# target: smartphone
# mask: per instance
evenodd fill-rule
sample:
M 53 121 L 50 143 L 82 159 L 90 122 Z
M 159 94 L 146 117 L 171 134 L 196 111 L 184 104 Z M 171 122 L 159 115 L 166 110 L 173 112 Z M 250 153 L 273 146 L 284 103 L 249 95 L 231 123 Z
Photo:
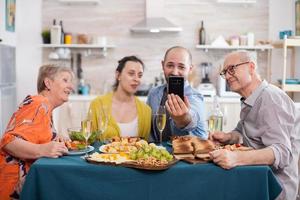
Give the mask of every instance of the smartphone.
M 179 96 L 184 102 L 184 78 L 179 76 L 170 76 L 168 79 L 168 94 L 172 94 L 172 93 Z

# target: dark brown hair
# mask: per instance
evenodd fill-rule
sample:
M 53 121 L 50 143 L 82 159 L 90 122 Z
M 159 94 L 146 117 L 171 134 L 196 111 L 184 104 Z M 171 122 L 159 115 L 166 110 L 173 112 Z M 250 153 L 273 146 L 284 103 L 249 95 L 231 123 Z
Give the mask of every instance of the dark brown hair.
M 144 64 L 141 59 L 138 58 L 138 57 L 131 55 L 133 56 L 128 56 L 124 57 L 120 60 L 118 61 L 118 65 L 116 69 L 116 72 L 119 72 L 121 75 L 121 73 L 123 70 L 126 64 L 126 62 L 130 61 L 135 62 L 137 62 L 141 64 L 144 70 Z M 117 88 L 119 84 L 119 82 L 117 78 L 116 79 L 116 80 L 113 86 L 113 87 L 114 92 Z

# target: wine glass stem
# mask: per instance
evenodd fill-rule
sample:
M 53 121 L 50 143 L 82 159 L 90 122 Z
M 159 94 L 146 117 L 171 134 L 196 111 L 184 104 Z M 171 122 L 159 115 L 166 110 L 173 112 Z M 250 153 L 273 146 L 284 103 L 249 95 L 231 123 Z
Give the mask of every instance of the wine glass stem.
M 86 148 L 85 157 L 89 156 L 88 155 L 87 151 L 88 145 L 88 139 L 86 139 L 86 143 L 85 144 Z
M 160 139 L 159 137 L 160 141 L 159 140 L 160 144 L 161 146 L 162 144 L 162 131 L 159 131 L 159 135 Z

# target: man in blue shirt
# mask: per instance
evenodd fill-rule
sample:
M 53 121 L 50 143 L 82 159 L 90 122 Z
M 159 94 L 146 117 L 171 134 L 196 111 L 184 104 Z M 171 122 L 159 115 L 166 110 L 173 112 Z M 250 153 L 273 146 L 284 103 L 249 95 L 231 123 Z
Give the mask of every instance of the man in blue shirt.
M 153 116 L 154 116 L 160 105 L 164 105 L 166 107 L 167 115 L 167 119 L 166 126 L 163 132 L 163 141 L 169 140 L 170 136 L 179 135 L 186 135 L 191 134 L 207 140 L 208 135 L 206 129 L 204 114 L 204 107 L 203 96 L 190 86 L 187 80 L 189 74 L 193 67 L 191 54 L 185 47 L 175 46 L 167 50 L 165 54 L 164 59 L 162 62 L 162 67 L 166 81 L 168 82 L 168 77 L 173 76 L 179 76 L 184 77 L 185 82 L 184 87 L 184 101 L 177 95 L 171 94 L 167 94 L 167 84 L 162 85 L 154 88 L 149 92 L 147 103 L 152 109 Z M 152 122 L 151 134 L 152 138 L 155 142 L 159 141 L 159 133 L 154 123 L 155 117 L 153 117 Z

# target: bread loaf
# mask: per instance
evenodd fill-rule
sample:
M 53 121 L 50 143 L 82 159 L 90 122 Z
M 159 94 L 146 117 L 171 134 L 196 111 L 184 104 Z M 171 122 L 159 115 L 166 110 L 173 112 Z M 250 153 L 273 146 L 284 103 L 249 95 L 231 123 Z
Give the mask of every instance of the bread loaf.
M 198 154 L 207 153 L 215 149 L 215 146 L 213 142 L 209 140 L 203 140 L 198 137 L 194 136 L 181 136 L 179 137 L 175 137 L 172 141 L 173 149 L 173 153 L 176 154 Z

